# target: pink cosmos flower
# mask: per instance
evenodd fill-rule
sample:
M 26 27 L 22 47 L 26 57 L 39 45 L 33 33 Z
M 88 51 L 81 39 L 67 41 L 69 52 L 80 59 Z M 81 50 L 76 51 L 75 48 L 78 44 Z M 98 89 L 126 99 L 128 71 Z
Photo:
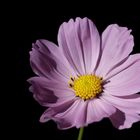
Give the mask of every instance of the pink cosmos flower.
M 140 92 L 140 54 L 129 55 L 133 49 L 134 43 L 133 36 L 130 34 L 131 30 L 129 30 L 125 27 L 121 27 L 116 24 L 109 25 L 102 34 L 100 37 L 96 27 L 90 19 L 86 18 L 76 18 L 76 20 L 70 19 L 67 23 L 65 22 L 61 25 L 58 34 L 58 46 L 47 40 L 37 40 L 33 45 L 32 51 L 30 53 L 30 61 L 32 69 L 37 76 L 33 77 L 28 80 L 31 84 L 30 90 L 33 94 L 34 98 L 43 106 L 47 107 L 46 111 L 43 114 L 40 119 L 41 122 L 46 122 L 53 119 L 57 124 L 59 129 L 67 129 L 72 127 L 76 127 L 78 128 L 86 126 L 91 123 L 99 121 L 106 117 L 108 117 L 114 126 L 119 129 L 130 128 L 134 122 L 140 121 L 140 95 L 136 93 Z

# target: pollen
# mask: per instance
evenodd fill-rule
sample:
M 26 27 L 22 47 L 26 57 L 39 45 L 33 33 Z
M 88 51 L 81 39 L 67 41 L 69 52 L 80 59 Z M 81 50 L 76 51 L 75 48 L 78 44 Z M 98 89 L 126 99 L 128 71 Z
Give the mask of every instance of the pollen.
M 92 99 L 93 98 L 100 94 L 102 91 L 102 80 L 103 82 L 102 78 L 95 75 L 83 75 L 81 76 L 80 76 L 77 78 L 70 77 L 69 86 L 69 87 L 73 89 L 76 95 L 77 96 L 83 99 L 84 100 Z

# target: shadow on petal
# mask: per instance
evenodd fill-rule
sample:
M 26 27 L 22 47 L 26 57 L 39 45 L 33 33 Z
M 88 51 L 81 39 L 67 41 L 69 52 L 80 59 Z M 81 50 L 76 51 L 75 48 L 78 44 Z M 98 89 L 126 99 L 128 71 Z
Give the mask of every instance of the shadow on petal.
M 110 116 L 110 119 L 114 127 L 118 128 L 122 125 L 124 124 L 125 120 L 125 114 L 122 112 L 118 110 L 116 110 L 116 112 Z

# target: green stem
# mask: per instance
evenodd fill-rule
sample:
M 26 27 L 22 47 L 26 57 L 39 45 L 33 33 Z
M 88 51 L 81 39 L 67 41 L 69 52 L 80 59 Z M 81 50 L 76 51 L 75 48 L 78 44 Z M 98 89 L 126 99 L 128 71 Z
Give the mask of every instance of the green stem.
M 78 139 L 76 140 L 82 140 L 84 129 L 84 127 L 81 127 L 79 131 Z

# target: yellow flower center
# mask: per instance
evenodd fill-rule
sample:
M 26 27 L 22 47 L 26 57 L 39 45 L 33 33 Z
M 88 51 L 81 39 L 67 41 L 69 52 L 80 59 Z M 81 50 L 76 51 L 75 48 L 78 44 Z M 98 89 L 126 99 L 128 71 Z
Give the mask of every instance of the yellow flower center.
M 69 83 L 69 86 L 74 89 L 76 96 L 77 96 L 83 99 L 84 100 L 92 99 L 93 98 L 100 94 L 102 91 L 102 78 L 99 77 L 94 75 L 83 75 L 81 76 L 76 79 L 71 77 L 71 79 Z

